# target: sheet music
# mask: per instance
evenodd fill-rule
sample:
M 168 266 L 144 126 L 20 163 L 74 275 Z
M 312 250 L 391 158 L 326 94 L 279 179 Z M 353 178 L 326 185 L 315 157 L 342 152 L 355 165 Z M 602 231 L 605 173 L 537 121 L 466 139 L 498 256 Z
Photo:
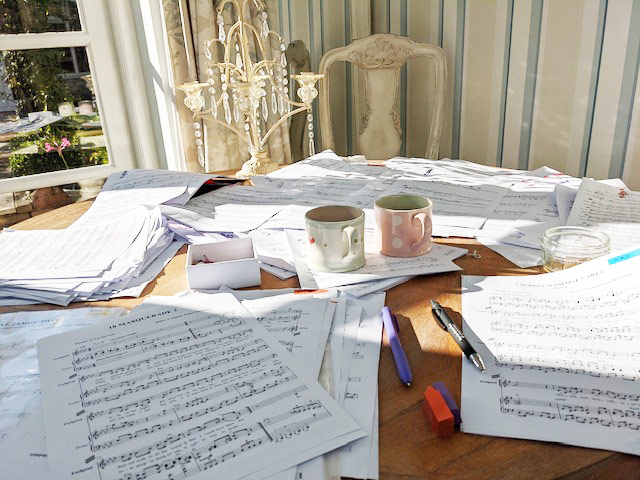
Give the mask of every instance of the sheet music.
M 13 480 L 19 478 L 27 478 L 31 480 L 48 479 L 49 475 L 41 401 L 39 372 L 36 351 L 36 341 L 45 336 L 56 334 L 94 324 L 100 321 L 117 317 L 126 312 L 124 308 L 82 308 L 68 310 L 28 311 L 4 314 L 0 315 L 0 460 L 2 466 L 0 470 L 0 480 Z
M 172 201 L 181 204 L 187 201 L 211 175 L 164 170 L 134 169 L 111 174 L 105 183 L 89 210 L 72 225 L 74 226 L 87 225 L 110 218 L 133 205 L 155 206 Z
M 566 223 L 574 203 L 581 181 L 579 181 L 574 184 L 560 184 L 555 187 L 554 194 L 561 226 L 566 224 Z M 597 182 L 619 188 L 627 188 L 622 179 L 608 179 L 606 180 L 600 180 Z
M 0 251 L 16 252 L 16 255 L 4 256 L 0 270 L 1 280 L 14 279 L 36 279 L 44 277 L 59 278 L 79 277 L 79 273 L 90 274 L 98 274 L 107 269 L 122 252 L 131 245 L 143 226 L 144 218 L 138 215 L 123 215 L 119 222 L 103 222 L 99 230 L 93 227 L 87 227 L 59 230 L 14 230 L 2 232 L 0 236 Z
M 364 435 L 356 424 L 253 317 L 249 315 L 231 294 L 220 293 L 213 302 L 177 298 L 169 304 L 123 317 L 114 322 L 40 340 L 38 346 L 48 447 L 53 478 L 108 479 L 132 475 L 141 478 L 157 475 L 202 478 L 262 478 L 308 460 Z
M 470 228 L 481 228 L 504 197 L 509 189 L 500 186 L 486 185 L 461 185 L 453 183 L 434 181 L 395 181 L 382 195 L 409 194 L 425 196 L 433 202 L 433 224 L 439 226 L 446 225 Z
M 161 207 L 163 214 L 200 232 L 247 232 L 257 228 L 287 205 L 293 202 L 301 195 L 303 191 L 293 189 L 281 190 L 273 190 L 269 188 L 253 187 L 247 187 L 237 185 L 224 187 L 192 199 L 182 207 L 177 207 L 165 205 Z
M 295 263 L 293 255 L 288 245 L 286 234 L 283 231 L 262 229 L 252 231 L 247 235 L 253 238 L 258 258 L 262 261 L 271 265 L 293 272 L 295 272 Z
M 386 291 L 411 279 L 414 276 L 402 276 L 400 277 L 395 277 L 350 285 L 341 286 L 337 287 L 340 291 L 348 294 L 354 297 L 361 297 L 368 294 Z
M 327 299 L 316 298 L 304 296 L 276 295 L 240 301 L 242 304 L 277 341 L 307 368 L 312 377 L 317 378 L 321 365 L 325 347 L 327 343 L 335 305 Z M 152 305 L 162 304 L 171 301 L 172 297 L 155 296 L 145 300 L 142 306 L 148 308 Z M 183 298 L 194 298 L 212 302 L 215 298 L 208 294 L 190 291 L 180 296 Z M 133 310 L 135 314 L 140 307 Z
M 566 225 L 573 225 L 594 228 L 609 235 L 611 244 L 611 251 L 625 249 L 640 243 L 640 192 L 635 192 L 600 183 L 590 179 L 584 179 L 581 184 Z
M 367 432 L 368 436 L 350 443 L 340 450 L 341 464 L 341 475 L 347 477 L 362 478 L 377 478 L 377 471 L 373 477 L 370 467 L 372 463 L 378 464 L 377 451 L 377 439 L 373 436 L 375 423 L 378 385 L 377 379 L 382 333 L 382 324 L 381 311 L 385 301 L 385 293 L 378 293 L 359 299 L 351 299 L 347 301 L 348 309 L 361 307 L 362 311 L 357 327 L 354 347 L 351 351 L 351 358 L 342 405 L 345 409 Z
M 463 277 L 463 315 L 466 322 L 465 333 L 488 365 L 484 376 L 463 359 L 462 427 L 465 432 L 564 442 L 570 444 L 640 454 L 640 367 L 640 329 L 637 318 L 640 313 L 640 294 L 637 289 L 640 263 L 640 248 L 621 254 L 600 258 L 563 271 L 531 277 Z

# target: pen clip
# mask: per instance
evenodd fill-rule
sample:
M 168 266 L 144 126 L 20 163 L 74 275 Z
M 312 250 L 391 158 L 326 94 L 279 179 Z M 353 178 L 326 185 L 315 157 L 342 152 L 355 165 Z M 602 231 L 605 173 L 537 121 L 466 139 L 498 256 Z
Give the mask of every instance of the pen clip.
M 441 306 L 439 304 L 435 307 L 432 307 L 432 312 L 438 324 L 442 329 L 446 331 L 447 329 L 445 322 L 442 320 L 441 316 L 442 314 L 446 314 Z

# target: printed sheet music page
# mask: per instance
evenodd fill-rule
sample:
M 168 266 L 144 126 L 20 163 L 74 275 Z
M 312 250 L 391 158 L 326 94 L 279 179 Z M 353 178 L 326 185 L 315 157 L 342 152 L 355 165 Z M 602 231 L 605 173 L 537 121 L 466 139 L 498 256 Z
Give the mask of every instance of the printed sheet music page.
M 52 478 L 109 479 L 134 478 L 263 478 L 332 450 L 366 434 L 286 350 L 242 306 L 231 294 L 222 293 L 205 300 L 187 298 L 131 314 L 101 325 L 43 339 L 38 342 L 38 354 L 41 371 L 44 415 Z
M 463 302 L 464 332 L 488 365 L 486 373 L 482 375 L 464 358 L 462 373 L 462 431 L 473 433 L 561 442 L 574 445 L 611 450 L 640 455 L 640 292 L 637 287 L 640 279 L 640 247 L 628 251 L 600 258 L 560 272 L 526 277 L 463 277 Z

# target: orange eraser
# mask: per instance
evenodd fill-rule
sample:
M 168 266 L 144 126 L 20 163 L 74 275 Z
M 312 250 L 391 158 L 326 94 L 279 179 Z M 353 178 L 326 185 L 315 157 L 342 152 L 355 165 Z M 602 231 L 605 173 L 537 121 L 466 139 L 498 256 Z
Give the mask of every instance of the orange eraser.
M 445 400 L 439 391 L 429 385 L 424 394 L 423 409 L 429 420 L 433 431 L 438 437 L 447 437 L 452 435 L 454 431 L 454 417 Z

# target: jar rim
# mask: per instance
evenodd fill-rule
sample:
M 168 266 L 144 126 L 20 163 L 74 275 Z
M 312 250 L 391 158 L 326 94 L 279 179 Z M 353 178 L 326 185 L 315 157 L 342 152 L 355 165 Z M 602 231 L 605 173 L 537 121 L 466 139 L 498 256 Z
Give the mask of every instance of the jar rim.
M 543 235 L 542 244 L 542 248 L 553 248 L 556 256 L 559 253 L 566 255 L 573 255 L 587 253 L 594 253 L 607 252 L 610 248 L 610 237 L 605 233 L 592 228 L 575 226 L 561 226 L 548 229 Z M 579 238 L 586 242 L 582 244 L 574 242 Z

